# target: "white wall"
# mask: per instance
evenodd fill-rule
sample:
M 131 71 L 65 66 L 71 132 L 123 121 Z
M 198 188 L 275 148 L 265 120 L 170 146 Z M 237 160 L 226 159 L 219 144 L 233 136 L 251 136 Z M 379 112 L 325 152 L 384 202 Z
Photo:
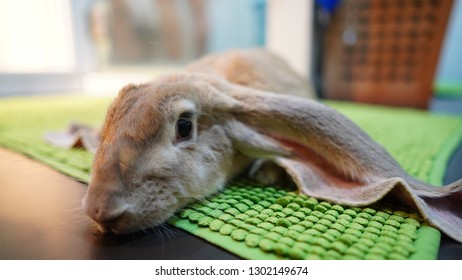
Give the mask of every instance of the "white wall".
M 0 72 L 9 73 L 65 72 L 72 71 L 76 64 L 75 59 L 74 38 L 73 38 L 70 0 L 0 0 Z
M 310 80 L 312 76 L 310 72 L 311 65 L 312 43 L 311 39 L 313 32 L 313 0 L 268 0 L 267 5 L 266 38 L 266 47 L 286 59 L 297 72 Z

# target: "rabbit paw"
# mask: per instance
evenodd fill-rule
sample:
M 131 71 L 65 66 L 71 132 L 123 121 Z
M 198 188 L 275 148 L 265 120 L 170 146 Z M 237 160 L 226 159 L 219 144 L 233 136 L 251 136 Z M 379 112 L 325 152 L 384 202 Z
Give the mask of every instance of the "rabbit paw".
M 248 178 L 253 181 L 255 181 L 264 185 L 287 185 L 291 181 L 284 170 L 279 166 L 273 162 L 268 160 L 262 159 L 257 159 L 253 164 L 250 169 L 248 173 Z

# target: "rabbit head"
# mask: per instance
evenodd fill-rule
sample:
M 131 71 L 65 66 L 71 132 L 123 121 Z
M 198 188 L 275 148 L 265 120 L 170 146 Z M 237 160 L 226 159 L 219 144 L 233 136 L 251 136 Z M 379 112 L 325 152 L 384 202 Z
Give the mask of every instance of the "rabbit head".
M 234 150 L 232 140 L 228 137 L 225 124 L 229 118 L 224 112 L 215 109 L 228 106 L 233 101 L 222 94 L 227 84 L 219 79 L 212 79 L 199 75 L 184 74 L 165 77 L 143 85 L 129 85 L 122 89 L 108 111 L 101 135 L 101 142 L 95 156 L 89 188 L 83 202 L 83 206 L 86 212 L 97 224 L 101 231 L 120 234 L 155 226 L 163 222 L 177 210 L 187 204 L 210 195 L 220 189 L 226 181 L 241 171 L 249 163 L 247 158 Z

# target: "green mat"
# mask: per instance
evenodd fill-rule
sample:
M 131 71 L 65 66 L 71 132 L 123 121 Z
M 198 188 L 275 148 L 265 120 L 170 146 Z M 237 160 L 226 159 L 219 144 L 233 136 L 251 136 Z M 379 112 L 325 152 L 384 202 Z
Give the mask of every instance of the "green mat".
M 434 90 L 435 94 L 437 97 L 458 99 L 462 97 L 462 82 L 460 81 L 452 80 L 439 80 L 434 86 Z
M 289 189 L 240 182 L 231 184 L 223 191 L 201 202 L 188 206 L 171 219 L 170 223 L 242 257 L 252 259 L 436 259 L 440 237 L 439 231 L 427 225 L 418 213 L 392 205 L 378 204 L 363 208 L 347 207 L 317 200 Z M 462 139 L 462 119 L 457 117 L 435 115 L 419 111 L 330 102 L 328 103 L 349 117 L 369 133 L 372 137 L 385 146 L 409 173 L 432 184 L 441 185 L 448 160 Z M 95 126 L 101 124 L 109 100 L 78 96 L 62 97 L 40 97 L 5 99 L 0 102 L 0 145 L 33 157 L 78 180 L 88 182 L 92 156 L 85 151 L 73 150 L 64 150 L 47 145 L 41 137 L 45 131 L 64 129 L 72 120 Z

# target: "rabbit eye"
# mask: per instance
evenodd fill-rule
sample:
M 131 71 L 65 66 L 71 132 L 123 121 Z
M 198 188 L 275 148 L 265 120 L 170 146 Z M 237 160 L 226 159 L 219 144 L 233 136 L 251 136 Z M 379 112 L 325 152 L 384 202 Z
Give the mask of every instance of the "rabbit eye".
M 179 119 L 178 119 L 176 127 L 177 133 L 177 140 L 186 140 L 190 138 L 193 130 L 192 120 L 185 118 L 181 118 Z

